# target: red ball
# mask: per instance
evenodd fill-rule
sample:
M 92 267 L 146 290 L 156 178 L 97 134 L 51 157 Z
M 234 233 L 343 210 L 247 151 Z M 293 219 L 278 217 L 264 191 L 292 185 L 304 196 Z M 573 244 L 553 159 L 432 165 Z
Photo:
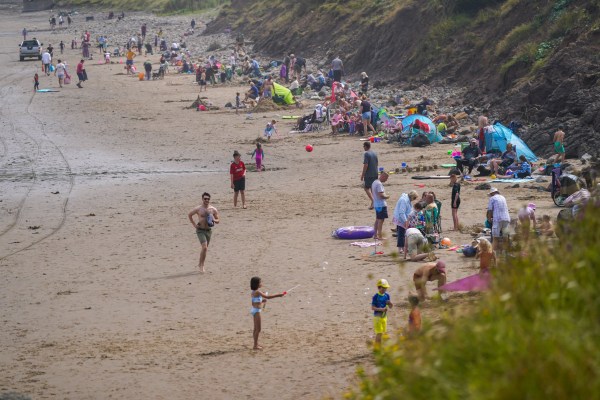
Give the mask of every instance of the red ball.
M 308 143 L 305 147 L 305 150 L 308 152 L 312 152 L 313 150 L 313 146 L 309 144 Z

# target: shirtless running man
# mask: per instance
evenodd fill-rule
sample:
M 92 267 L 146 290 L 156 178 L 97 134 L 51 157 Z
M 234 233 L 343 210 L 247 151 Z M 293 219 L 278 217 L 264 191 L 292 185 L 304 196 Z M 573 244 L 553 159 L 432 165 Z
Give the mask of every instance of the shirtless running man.
M 212 232 L 212 226 L 219 223 L 220 221 L 218 210 L 210 204 L 210 194 L 205 192 L 202 196 L 202 204 L 191 210 L 188 214 L 188 218 L 196 230 L 196 233 L 201 245 L 199 264 L 200 272 L 203 273 L 205 272 L 204 264 Z M 198 222 L 195 222 L 193 216 L 198 215 Z
M 556 154 L 555 163 L 561 163 L 565 161 L 565 155 L 564 140 L 565 134 L 562 126 L 559 126 L 557 131 L 555 132 L 553 140 L 554 146 L 554 151 Z

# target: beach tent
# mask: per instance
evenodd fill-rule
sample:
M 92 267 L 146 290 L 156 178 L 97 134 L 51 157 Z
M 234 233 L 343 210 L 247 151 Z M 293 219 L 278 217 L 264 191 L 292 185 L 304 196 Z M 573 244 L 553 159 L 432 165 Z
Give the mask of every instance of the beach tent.
M 287 105 L 296 103 L 291 92 L 289 89 L 277 83 L 273 82 L 273 102 L 280 104 L 287 104 Z
M 436 125 L 428 117 L 421 115 L 417 114 L 413 114 L 408 116 L 404 118 L 402 122 L 403 128 L 403 133 L 411 133 L 411 137 L 418 134 L 422 134 L 426 135 L 429 140 L 431 144 L 441 141 L 443 138 L 437 130 Z
M 502 152 L 506 151 L 507 144 L 511 143 L 516 150 L 517 158 L 523 155 L 526 157 L 529 162 L 533 162 L 537 161 L 537 158 L 527 145 L 510 129 L 498 122 L 493 125 L 486 127 L 485 138 L 487 152 L 497 149 Z

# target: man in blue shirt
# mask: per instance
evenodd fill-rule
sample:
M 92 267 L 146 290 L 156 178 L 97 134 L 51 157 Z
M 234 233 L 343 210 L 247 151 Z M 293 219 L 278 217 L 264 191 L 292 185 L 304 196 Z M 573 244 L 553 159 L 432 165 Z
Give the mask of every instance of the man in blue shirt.
M 255 100 L 258 98 L 259 94 L 259 90 L 255 83 L 252 80 L 250 83 L 251 86 L 247 93 L 246 91 L 245 102 L 249 98 L 253 100 Z

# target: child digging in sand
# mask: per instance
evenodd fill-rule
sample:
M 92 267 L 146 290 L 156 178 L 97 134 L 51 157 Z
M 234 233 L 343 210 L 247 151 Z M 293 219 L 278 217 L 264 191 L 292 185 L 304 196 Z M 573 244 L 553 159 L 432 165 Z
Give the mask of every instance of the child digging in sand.
M 282 297 L 287 294 L 285 291 L 281 293 L 270 295 L 260 290 L 262 286 L 262 282 L 260 277 L 252 277 L 250 282 L 251 292 L 251 315 L 253 316 L 254 326 L 253 334 L 254 344 L 253 350 L 262 350 L 262 346 L 258 345 L 258 340 L 261 329 L 261 313 L 267 300 L 273 298 Z
M 387 311 L 394 306 L 390 300 L 390 295 L 386 292 L 390 285 L 386 279 L 380 279 L 377 283 L 378 292 L 372 297 L 372 305 L 371 307 L 374 312 L 374 330 L 376 335 L 375 342 L 375 347 L 377 348 L 381 345 L 382 339 L 382 335 L 387 332 Z

